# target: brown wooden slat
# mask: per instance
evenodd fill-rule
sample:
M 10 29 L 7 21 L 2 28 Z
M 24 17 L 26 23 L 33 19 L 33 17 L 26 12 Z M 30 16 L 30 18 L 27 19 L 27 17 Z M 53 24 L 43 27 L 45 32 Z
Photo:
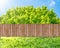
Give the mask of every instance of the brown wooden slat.
M 60 24 L 58 24 L 58 36 L 60 36 Z
M 21 26 L 22 28 L 22 26 L 18 24 L 18 33 L 17 34 L 18 36 L 22 36 Z
M 3 36 L 3 25 L 1 23 L 1 36 Z
M 50 24 L 49 23 L 49 27 L 48 31 L 49 29 L 48 36 L 51 37 L 52 37 L 52 30 L 53 32 L 52 27 L 54 25 Z
M 6 36 L 5 28 L 5 24 L 2 24 L 2 36 Z
M 16 30 L 15 32 L 16 28 L 15 30 L 15 24 L 12 24 L 11 27 L 11 36 L 15 36 L 16 34 Z
M 2 35 L 2 24 L 0 24 L 0 38 Z
M 36 26 L 36 36 L 42 36 L 42 25 L 38 24 Z
M 21 28 L 20 30 L 21 27 L 18 23 L 17 26 L 17 31 L 16 29 L 17 33 L 16 33 L 18 37 L 21 36 Z
M 35 36 L 35 25 L 33 24 L 28 24 L 28 29 L 27 33 L 28 31 L 28 36 Z
M 24 37 L 25 35 L 25 24 L 24 24 L 22 25 L 21 26 L 21 31 L 22 35 L 20 35 Z
M 54 36 L 58 36 L 58 24 L 54 24 Z
M 44 37 L 47 36 L 48 36 L 49 32 L 49 25 L 47 24 L 48 25 L 43 24 L 42 27 L 42 33 Z
M 50 32 L 51 32 L 50 34 L 53 38 L 54 36 L 54 24 L 51 24 Z
M 4 26 L 4 30 L 3 30 L 5 34 L 5 36 L 8 36 L 9 38 L 10 34 L 10 25 L 6 24 Z
M 25 24 L 25 37 L 28 36 L 28 24 Z

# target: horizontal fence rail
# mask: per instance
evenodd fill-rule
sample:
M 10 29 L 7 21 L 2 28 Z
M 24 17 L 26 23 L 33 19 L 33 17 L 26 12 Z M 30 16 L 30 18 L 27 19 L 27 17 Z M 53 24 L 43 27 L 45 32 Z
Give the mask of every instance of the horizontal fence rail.
M 60 24 L 0 24 L 0 36 L 7 37 L 18 37 L 16 36 L 20 37 L 18 36 L 27 37 L 42 37 L 40 36 L 45 37 L 50 37 L 48 36 L 52 37 L 56 36 L 60 36 Z

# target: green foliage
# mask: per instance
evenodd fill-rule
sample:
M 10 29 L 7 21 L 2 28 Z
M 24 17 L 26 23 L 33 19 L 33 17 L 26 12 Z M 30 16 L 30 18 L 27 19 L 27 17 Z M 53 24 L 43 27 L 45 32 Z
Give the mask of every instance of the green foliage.
M 24 7 L 19 7 L 13 8 L 8 10 L 6 14 L 1 16 L 0 19 L 0 24 L 59 24 L 60 23 L 60 19 L 58 18 L 56 14 L 53 10 L 53 9 L 48 10 L 46 6 L 42 6 L 41 8 L 39 7 L 35 8 L 32 6 L 28 6 Z
M 5 38 L 0 38 L 0 48 L 60 48 L 60 37 L 52 38 L 39 37 L 7 37 Z

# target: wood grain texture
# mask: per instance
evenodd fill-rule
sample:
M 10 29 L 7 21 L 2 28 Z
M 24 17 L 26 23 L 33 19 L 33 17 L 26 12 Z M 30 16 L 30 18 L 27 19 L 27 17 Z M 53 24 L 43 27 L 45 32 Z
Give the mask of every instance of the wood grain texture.
M 42 37 L 40 36 L 45 37 L 51 37 L 60 36 L 60 24 L 0 24 L 0 38 L 1 36 L 4 37 L 21 37 L 19 36 L 26 37 Z

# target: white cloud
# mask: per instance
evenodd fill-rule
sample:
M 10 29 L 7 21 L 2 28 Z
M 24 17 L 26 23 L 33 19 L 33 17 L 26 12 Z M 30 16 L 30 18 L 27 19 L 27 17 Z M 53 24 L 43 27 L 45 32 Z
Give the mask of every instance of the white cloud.
M 52 0 L 49 5 L 49 6 L 53 7 L 51 6 L 55 6 L 55 4 L 56 4 L 54 0 Z

